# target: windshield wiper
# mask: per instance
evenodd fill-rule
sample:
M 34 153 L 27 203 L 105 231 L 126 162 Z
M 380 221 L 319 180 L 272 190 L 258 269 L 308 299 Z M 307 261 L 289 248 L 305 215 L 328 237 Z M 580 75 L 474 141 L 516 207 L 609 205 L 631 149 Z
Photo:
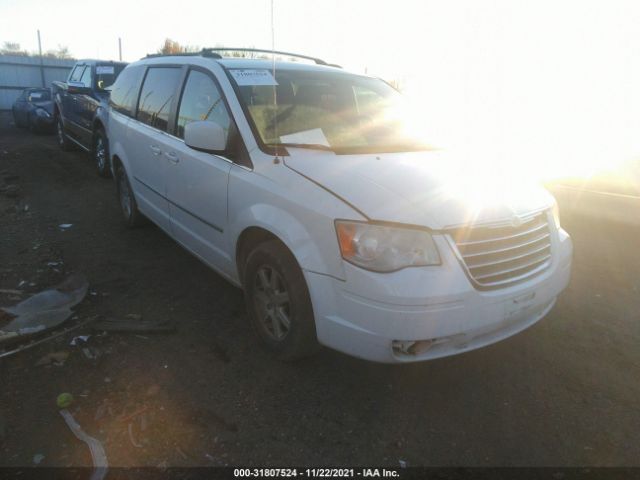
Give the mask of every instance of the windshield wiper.
M 280 147 L 278 146 L 286 147 L 299 148 L 316 150 L 329 151 L 333 152 L 333 148 L 323 144 L 303 143 L 293 143 L 287 142 L 289 143 L 277 143 L 267 145 L 273 147 Z

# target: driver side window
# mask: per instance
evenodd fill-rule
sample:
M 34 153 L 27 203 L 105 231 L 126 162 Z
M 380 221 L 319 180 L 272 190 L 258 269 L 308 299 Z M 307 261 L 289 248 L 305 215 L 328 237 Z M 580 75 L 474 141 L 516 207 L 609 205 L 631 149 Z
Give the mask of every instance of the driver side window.
M 208 75 L 196 70 L 192 70 L 189 74 L 180 103 L 177 122 L 176 135 L 180 138 L 184 138 L 184 129 L 187 124 L 194 121 L 213 121 L 219 124 L 223 128 L 226 138 L 228 138 L 231 121 L 223 99 L 222 94 L 215 83 Z
M 79 82 L 82 76 L 85 69 L 85 65 L 78 65 L 80 66 L 76 66 L 71 75 L 69 78 L 69 82 Z

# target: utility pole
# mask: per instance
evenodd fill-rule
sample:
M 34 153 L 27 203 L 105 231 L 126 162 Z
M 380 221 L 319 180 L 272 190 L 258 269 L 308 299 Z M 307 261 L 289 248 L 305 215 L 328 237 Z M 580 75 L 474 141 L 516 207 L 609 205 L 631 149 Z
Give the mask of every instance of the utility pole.
M 40 31 L 38 28 L 37 33 L 38 39 L 38 43 L 40 62 L 40 71 L 41 75 L 42 87 L 46 87 L 45 81 L 45 77 L 42 52 L 41 40 Z
M 122 38 L 118 37 L 118 41 L 119 55 L 119 61 L 122 61 L 122 46 L 121 39 Z

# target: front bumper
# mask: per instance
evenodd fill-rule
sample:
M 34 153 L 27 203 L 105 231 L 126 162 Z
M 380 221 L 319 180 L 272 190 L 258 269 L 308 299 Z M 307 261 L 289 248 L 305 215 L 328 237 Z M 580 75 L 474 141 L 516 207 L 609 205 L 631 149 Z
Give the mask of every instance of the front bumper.
M 461 353 L 499 341 L 523 330 L 535 323 L 551 310 L 557 297 L 569 282 L 572 253 L 572 241 L 565 231 L 559 230 L 552 240 L 553 261 L 549 269 L 531 280 L 499 290 L 479 291 L 472 286 L 444 237 L 434 236 L 442 257 L 442 266 L 411 268 L 388 274 L 373 273 L 346 263 L 345 268 L 346 281 L 327 276 L 305 271 L 315 315 L 318 340 L 323 345 L 363 359 L 389 363 L 420 361 Z M 430 341 L 432 346 L 420 353 L 409 354 L 393 348 L 394 342 Z

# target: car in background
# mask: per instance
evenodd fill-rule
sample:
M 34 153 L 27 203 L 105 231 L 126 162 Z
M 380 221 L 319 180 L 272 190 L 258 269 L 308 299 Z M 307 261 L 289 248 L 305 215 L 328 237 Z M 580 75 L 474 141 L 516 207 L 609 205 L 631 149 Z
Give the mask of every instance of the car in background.
M 66 82 L 53 82 L 52 86 L 54 97 L 54 113 L 59 146 L 63 150 L 69 150 L 78 147 L 88 152 L 95 163 L 99 175 L 105 177 L 110 176 L 107 131 L 107 103 L 109 96 L 109 88 L 115 81 L 120 73 L 125 67 L 127 63 L 96 60 L 81 60 L 76 63 L 69 74 Z
M 55 121 L 53 112 L 54 108 L 52 99 L 51 90 L 46 88 L 26 88 L 20 95 L 14 103 L 12 107 L 12 111 L 14 122 L 17 127 L 26 128 L 37 133 L 53 131 Z

